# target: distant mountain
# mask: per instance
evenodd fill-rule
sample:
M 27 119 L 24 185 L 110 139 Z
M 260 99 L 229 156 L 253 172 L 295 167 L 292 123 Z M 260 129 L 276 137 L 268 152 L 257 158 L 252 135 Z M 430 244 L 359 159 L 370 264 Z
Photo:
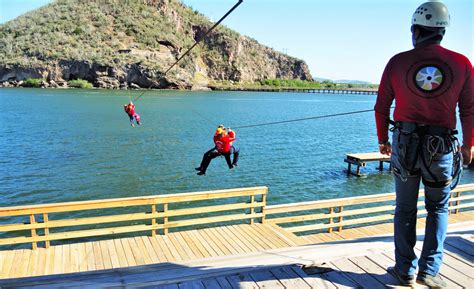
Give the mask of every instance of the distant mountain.
M 372 84 L 371 82 L 356 80 L 333 80 L 325 78 L 314 77 L 313 80 L 321 82 L 326 81 L 330 81 L 336 83 L 352 84 L 367 85 Z
M 57 0 L 50 4 L 21 16 L 0 26 L 0 84 L 13 83 L 29 78 L 42 78 L 44 86 L 63 86 L 68 80 L 83 79 L 93 83 L 95 87 L 114 88 L 140 87 L 149 88 L 192 88 L 207 87 L 210 81 L 254 81 L 266 79 L 312 79 L 307 64 L 302 60 L 280 53 L 260 44 L 255 40 L 240 34 L 223 26 L 218 27 L 172 70 L 164 78 L 160 77 L 165 70 L 214 24 L 209 19 L 177 0 Z
M 359 84 L 363 85 L 368 84 L 372 84 L 371 82 L 356 80 L 335 80 L 334 82 L 338 83 L 353 84 Z
M 313 80 L 316 81 L 321 82 L 325 81 L 329 81 L 333 82 L 333 80 L 324 78 L 314 77 Z

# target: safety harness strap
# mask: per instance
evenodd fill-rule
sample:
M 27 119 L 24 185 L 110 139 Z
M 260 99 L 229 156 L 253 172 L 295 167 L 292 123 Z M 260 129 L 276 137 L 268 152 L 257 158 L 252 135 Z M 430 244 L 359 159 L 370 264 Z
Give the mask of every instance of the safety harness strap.
M 449 180 L 441 181 L 431 181 L 427 180 L 424 178 L 422 178 L 422 181 L 425 186 L 433 188 L 442 188 L 446 187 L 451 184 L 453 179 L 451 178 L 447 179 Z

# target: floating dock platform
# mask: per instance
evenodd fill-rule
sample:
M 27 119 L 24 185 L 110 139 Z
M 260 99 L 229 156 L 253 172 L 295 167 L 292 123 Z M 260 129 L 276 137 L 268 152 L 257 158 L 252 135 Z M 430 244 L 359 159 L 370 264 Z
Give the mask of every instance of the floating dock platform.
M 361 176 L 360 171 L 360 167 L 365 167 L 367 162 L 374 162 L 379 161 L 379 170 L 382 171 L 383 169 L 383 163 L 385 162 L 389 163 L 389 170 L 391 170 L 390 157 L 379 152 L 371 152 L 369 153 L 359 153 L 347 154 L 344 162 L 348 163 L 347 175 L 351 174 L 357 176 Z M 351 168 L 352 164 L 357 166 L 355 173 L 352 172 Z

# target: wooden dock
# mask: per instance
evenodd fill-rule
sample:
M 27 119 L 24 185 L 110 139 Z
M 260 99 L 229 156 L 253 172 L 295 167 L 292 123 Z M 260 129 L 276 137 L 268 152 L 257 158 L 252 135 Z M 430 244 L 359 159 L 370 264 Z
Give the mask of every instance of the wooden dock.
M 302 264 L 307 266 L 321 261 L 328 249 L 314 253 L 315 260 L 304 263 L 308 246 L 330 242 L 342 241 L 343 245 L 356 238 L 364 238 L 368 248 L 374 248 L 380 238 L 368 239 L 373 236 L 392 235 L 392 214 L 383 212 L 393 212 L 394 193 L 350 198 L 268 206 L 266 202 L 268 190 L 264 187 L 141 197 L 29 206 L 0 208 L 0 245 L 7 248 L 0 251 L 0 287 L 35 286 L 46 288 L 60 287 L 64 284 L 91 287 L 123 286 L 132 288 L 172 284 L 165 288 L 208 288 L 208 284 L 214 284 L 214 288 L 232 288 L 216 284 L 220 280 L 246 280 L 247 272 L 251 271 L 249 283 L 260 288 L 258 276 L 275 276 L 276 280 L 267 280 L 273 284 L 292 284 L 293 280 L 278 279 L 275 275 L 286 276 L 301 269 Z M 450 206 L 450 229 L 470 223 L 474 218 L 474 184 L 460 186 L 453 191 Z M 267 264 L 258 262 L 287 254 L 282 252 L 300 252 L 301 256 Z M 120 207 L 135 208 L 139 211 L 149 207 L 146 213 L 130 212 L 118 214 L 114 211 Z M 64 212 L 82 211 L 88 212 L 85 216 L 64 218 Z M 336 248 L 329 251 L 342 252 L 339 257 L 354 262 L 347 253 Z M 423 210 L 420 210 L 419 229 L 424 227 Z M 242 261 L 247 257 L 257 263 L 243 265 Z M 31 248 L 14 248 L 29 243 Z M 224 204 L 216 205 L 211 202 L 223 200 Z M 393 246 L 391 241 L 383 241 L 382 244 Z M 147 224 L 138 224 L 138 220 L 145 220 Z M 123 236 L 124 231 L 135 236 Z M 257 273 L 254 268 L 262 268 L 262 272 Z M 214 267 L 207 267 L 208 260 Z M 303 275 L 301 282 L 308 282 Z M 216 211 L 224 214 L 216 217 Z M 193 227 L 183 231 L 187 225 Z M 217 226 L 210 226 L 214 221 Z
M 85 288 L 204 288 L 296 288 L 408 288 L 400 286 L 395 278 L 387 272 L 386 268 L 394 264 L 392 237 L 379 237 L 377 238 L 365 238 L 346 241 L 261 251 L 250 253 L 147 265 L 78 273 L 0 280 L 1 288 Z M 473 278 L 474 254 L 473 236 L 474 222 L 471 221 L 463 224 L 451 225 L 446 242 L 444 262 L 440 273 L 450 288 L 472 288 Z M 416 253 L 421 253 L 422 230 L 416 246 Z M 426 288 L 417 284 L 416 288 Z
M 379 170 L 382 171 L 383 169 L 383 163 L 386 162 L 390 164 L 390 160 L 390 156 L 384 155 L 379 152 L 372 152 L 368 153 L 361 153 L 347 154 L 344 162 L 348 163 L 348 167 L 347 172 L 348 175 L 352 174 L 356 176 L 361 176 L 360 171 L 360 167 L 365 167 L 367 162 L 379 162 Z M 355 174 L 352 172 L 351 168 L 352 164 L 357 166 Z M 389 170 L 391 169 L 391 165 L 390 165 Z

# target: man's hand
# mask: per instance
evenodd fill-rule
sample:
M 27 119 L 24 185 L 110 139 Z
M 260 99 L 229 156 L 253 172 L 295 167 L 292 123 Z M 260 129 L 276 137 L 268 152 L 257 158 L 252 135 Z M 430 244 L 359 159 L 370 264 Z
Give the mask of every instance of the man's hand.
M 472 158 L 473 152 L 474 147 L 468 147 L 464 145 L 461 147 L 461 151 L 463 158 L 463 165 L 468 165 L 472 162 Z
M 386 155 L 390 156 L 392 151 L 392 148 L 390 142 L 386 142 L 388 143 L 380 144 L 379 145 L 379 149 L 380 153 Z

